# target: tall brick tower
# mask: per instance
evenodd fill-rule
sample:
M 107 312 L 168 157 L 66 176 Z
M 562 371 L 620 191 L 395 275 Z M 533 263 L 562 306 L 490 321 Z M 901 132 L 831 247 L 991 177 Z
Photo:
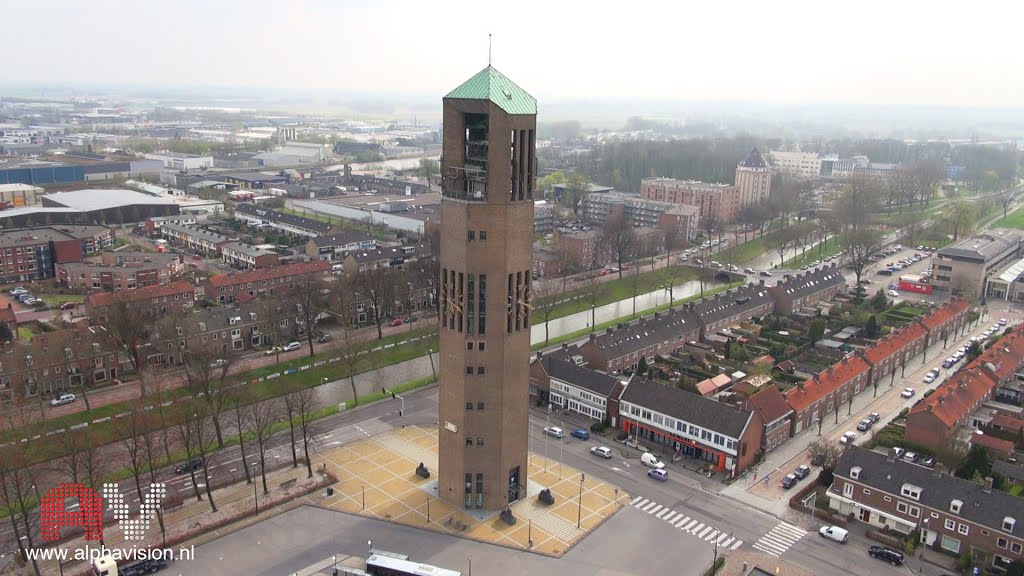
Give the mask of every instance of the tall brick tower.
M 753 203 L 763 203 L 768 201 L 770 195 L 771 173 L 771 168 L 761 153 L 755 148 L 737 165 L 735 177 L 735 186 L 739 189 L 741 197 L 740 202 L 741 207 Z
M 501 509 L 526 495 L 528 435 L 528 370 L 530 351 L 530 310 L 534 203 L 533 196 L 537 169 L 535 152 L 536 100 L 490 65 L 443 98 L 442 195 L 440 246 L 441 283 L 439 322 L 440 356 L 440 408 L 438 496 L 464 508 Z

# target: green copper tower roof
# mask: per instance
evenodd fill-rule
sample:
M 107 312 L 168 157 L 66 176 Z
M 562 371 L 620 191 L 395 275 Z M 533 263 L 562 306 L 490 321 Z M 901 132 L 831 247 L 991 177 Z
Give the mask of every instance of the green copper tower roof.
M 444 98 L 489 100 L 508 113 L 514 115 L 537 114 L 536 99 L 531 96 L 509 79 L 499 72 L 493 66 L 488 66 L 445 96 Z

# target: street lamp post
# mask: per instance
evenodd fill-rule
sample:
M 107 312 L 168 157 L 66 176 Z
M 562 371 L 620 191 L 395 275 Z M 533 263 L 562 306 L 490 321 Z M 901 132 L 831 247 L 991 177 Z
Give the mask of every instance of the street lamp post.
M 468 576 L 472 576 L 472 560 L 471 556 L 467 556 L 468 562 Z
M 718 541 L 716 538 L 714 546 L 714 553 L 713 562 L 711 570 L 712 575 L 717 574 L 717 563 L 718 545 Z
M 255 513 L 258 517 L 259 512 L 258 501 L 257 483 L 255 476 L 259 469 L 259 463 L 255 463 L 253 467 L 254 473 L 253 484 L 255 507 Z
M 581 526 L 582 500 L 583 485 L 585 478 L 585 474 L 581 473 L 580 478 L 580 488 L 578 500 L 578 517 L 577 528 L 579 529 Z
M 437 380 L 437 377 L 433 360 L 432 355 L 434 351 L 432 349 L 428 348 L 428 358 L 430 362 L 433 380 Z
M 334 554 L 332 560 L 333 558 L 333 565 L 332 576 L 337 576 L 337 556 L 338 555 Z

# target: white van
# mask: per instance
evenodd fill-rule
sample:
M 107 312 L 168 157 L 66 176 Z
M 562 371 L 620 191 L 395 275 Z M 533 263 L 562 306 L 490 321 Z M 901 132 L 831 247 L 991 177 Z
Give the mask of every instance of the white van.
M 827 526 L 820 528 L 819 533 L 822 537 L 841 543 L 846 543 L 848 540 L 848 531 L 838 526 Z
M 653 454 L 649 452 L 645 452 L 641 457 L 641 462 L 645 465 L 649 467 L 657 469 L 661 469 L 665 467 L 665 464 L 661 461 Z
M 333 264 L 331 268 L 332 273 L 336 272 L 340 272 L 343 271 L 343 264 Z

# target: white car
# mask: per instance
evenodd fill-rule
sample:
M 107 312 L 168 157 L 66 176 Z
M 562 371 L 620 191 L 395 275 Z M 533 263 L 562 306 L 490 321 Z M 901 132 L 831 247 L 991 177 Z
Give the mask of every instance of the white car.
M 890 297 L 896 298 L 900 296 L 899 292 L 895 290 L 888 290 L 886 294 Z
M 916 394 L 916 390 L 908 387 L 909 388 L 904 388 L 904 389 L 900 395 L 904 398 L 911 398 Z
M 288 352 L 292 351 L 297 350 L 301 348 L 301 344 L 296 341 L 286 344 L 282 349 L 283 352 Z
M 819 529 L 819 533 L 821 536 L 839 543 L 846 543 L 848 540 L 848 531 L 840 527 L 834 526 L 825 526 Z
M 1001 326 L 1005 326 L 1008 322 L 1009 321 L 1005 318 L 1000 318 L 998 322 L 999 325 Z
M 76 396 L 73 394 L 67 393 L 69 394 L 63 394 L 51 400 L 50 403 L 51 406 L 58 406 L 68 404 L 73 402 L 76 400 Z
M 564 435 L 564 430 L 559 427 L 551 426 L 543 428 L 544 433 L 555 438 L 563 438 L 565 434 Z
M 856 437 L 856 433 L 851 431 L 844 434 L 839 440 L 841 444 L 851 444 Z
M 612 452 L 608 447 L 602 446 L 595 446 L 590 449 L 591 453 L 597 456 L 601 457 L 605 459 L 609 459 L 613 456 Z
M 931 372 L 927 373 L 923 379 L 923 383 L 929 384 L 933 382 L 936 378 L 936 374 L 935 374 Z

